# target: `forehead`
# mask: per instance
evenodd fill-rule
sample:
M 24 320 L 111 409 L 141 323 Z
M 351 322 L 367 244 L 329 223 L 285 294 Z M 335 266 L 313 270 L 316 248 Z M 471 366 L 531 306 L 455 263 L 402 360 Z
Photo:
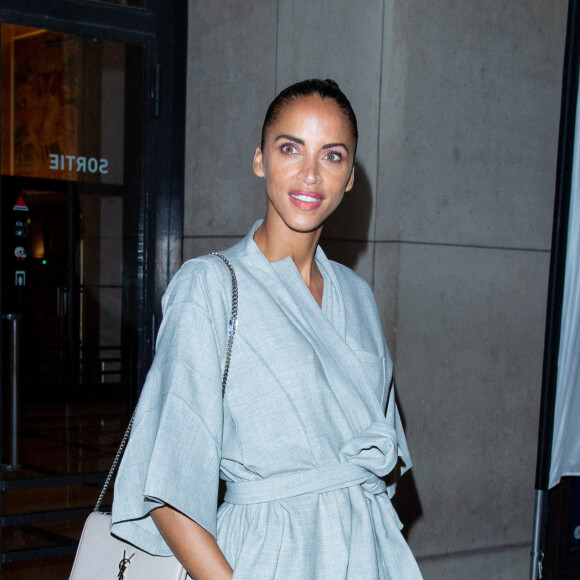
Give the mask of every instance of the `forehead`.
M 318 138 L 326 142 L 354 141 L 351 126 L 347 115 L 332 98 L 322 98 L 317 95 L 310 95 L 292 100 L 284 104 L 279 111 L 274 121 L 266 130 L 267 136 L 275 139 L 280 132 L 303 138 Z

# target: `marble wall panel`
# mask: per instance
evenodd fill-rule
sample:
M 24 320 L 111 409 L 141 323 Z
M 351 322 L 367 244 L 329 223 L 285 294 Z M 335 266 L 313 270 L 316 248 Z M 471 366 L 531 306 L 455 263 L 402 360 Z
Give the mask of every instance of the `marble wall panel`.
M 380 180 L 377 216 L 378 239 L 391 239 L 398 226 L 392 218 L 393 204 L 400 195 L 399 235 L 402 240 L 544 249 L 549 247 L 550 239 L 567 3 L 563 0 L 548 4 L 520 1 L 502 5 L 491 1 L 440 4 L 426 16 L 430 2 L 394 3 L 393 20 L 402 24 L 393 29 L 386 28 L 383 85 L 388 88 L 381 115 Z
M 395 375 L 397 375 L 396 346 L 398 321 L 399 267 L 399 244 L 391 243 L 375 243 L 373 274 L 373 288 L 376 302 L 383 325 L 386 341 L 395 365 Z
M 413 472 L 422 514 L 410 529 L 409 539 L 419 555 L 462 551 L 517 543 L 531 539 L 534 485 L 549 253 L 494 250 L 405 244 L 401 248 L 396 355 L 400 405 L 406 420 L 410 448 L 415 465 Z M 417 506 L 408 506 L 411 511 L 417 511 Z
M 255 177 L 252 170 L 252 160 L 255 148 L 260 139 L 261 126 L 267 106 L 275 95 L 275 78 L 277 11 L 275 2 L 264 0 L 247 3 L 220 0 L 215 2 L 190 2 L 186 152 L 186 177 L 184 231 L 186 237 L 193 235 L 243 235 L 257 216 L 263 213 L 264 196 L 262 184 Z
M 401 204 L 407 177 L 408 165 L 406 154 L 406 90 L 408 72 L 408 44 L 409 30 L 408 13 L 409 3 L 389 1 L 385 3 L 385 16 L 383 26 L 383 41 L 382 74 L 377 172 L 376 213 L 376 239 L 382 242 L 400 240 L 401 220 Z

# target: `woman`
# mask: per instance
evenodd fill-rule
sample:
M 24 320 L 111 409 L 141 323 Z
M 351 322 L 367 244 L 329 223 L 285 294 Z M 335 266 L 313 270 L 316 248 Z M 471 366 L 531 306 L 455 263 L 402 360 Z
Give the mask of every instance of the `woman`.
M 288 87 L 270 104 L 253 162 L 254 173 L 266 180 L 267 208 L 263 221 L 258 221 L 243 241 L 224 252 L 236 271 L 239 289 L 238 322 L 225 397 L 220 392 L 231 300 L 231 276 L 220 259 L 210 255 L 186 262 L 172 281 L 163 298 L 164 319 L 159 334 L 155 359 L 142 393 L 132 433 L 116 482 L 112 532 L 154 554 L 175 554 L 195 579 L 297 579 L 421 579 L 416 562 L 399 531 L 400 523 L 390 501 L 395 489 L 381 478 L 411 465 L 391 386 L 392 367 L 370 287 L 349 269 L 327 260 L 318 243 L 324 223 L 353 185 L 357 132 L 356 117 L 346 97 L 333 81 L 310 80 Z M 219 475 L 228 483 L 225 501 L 216 512 Z

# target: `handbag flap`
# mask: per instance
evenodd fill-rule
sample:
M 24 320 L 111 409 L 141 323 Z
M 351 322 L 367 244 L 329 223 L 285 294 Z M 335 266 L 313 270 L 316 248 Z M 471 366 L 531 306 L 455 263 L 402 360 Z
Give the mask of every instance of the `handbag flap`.
M 92 512 L 86 520 L 80 540 L 75 559 L 69 580 L 145 580 L 191 580 L 181 565 L 175 557 L 155 556 L 145 552 L 111 534 L 109 530 L 110 515 L 99 512 Z

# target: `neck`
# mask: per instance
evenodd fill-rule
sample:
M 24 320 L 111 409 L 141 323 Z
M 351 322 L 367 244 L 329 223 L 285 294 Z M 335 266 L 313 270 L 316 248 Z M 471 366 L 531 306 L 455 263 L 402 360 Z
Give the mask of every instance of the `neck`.
M 270 219 L 267 214 L 263 222 L 254 234 L 254 240 L 260 250 L 270 262 L 274 262 L 291 257 L 305 283 L 310 286 L 312 277 L 318 273 L 318 269 L 315 264 L 314 257 L 323 227 L 307 232 L 300 232 L 292 230 L 284 224 L 272 223 L 277 220 Z

